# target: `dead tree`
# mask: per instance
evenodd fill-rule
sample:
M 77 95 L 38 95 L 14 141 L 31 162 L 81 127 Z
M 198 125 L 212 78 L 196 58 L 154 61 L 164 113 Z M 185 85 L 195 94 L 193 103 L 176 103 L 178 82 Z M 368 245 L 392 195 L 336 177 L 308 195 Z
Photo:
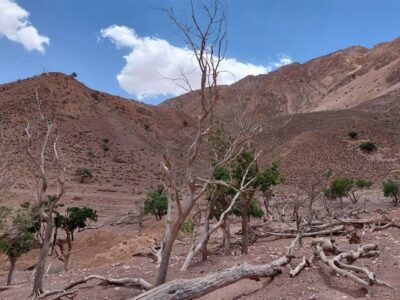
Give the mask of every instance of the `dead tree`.
M 184 24 L 177 18 L 171 8 L 165 11 L 174 24 L 180 29 L 184 36 L 185 41 L 192 51 L 200 72 L 200 90 L 194 94 L 198 102 L 200 111 L 197 119 L 197 123 L 192 141 L 187 151 L 185 159 L 185 183 L 190 195 L 183 197 L 178 190 L 172 167 L 172 162 L 167 154 L 164 155 L 164 160 L 162 164 L 163 174 L 163 181 L 168 197 L 168 206 L 164 238 L 161 247 L 161 262 L 157 278 L 156 285 L 163 284 L 166 280 L 170 257 L 174 243 L 182 225 L 190 214 L 196 202 L 202 198 L 207 189 L 209 182 L 200 182 L 195 173 L 195 163 L 198 158 L 199 151 L 205 137 L 211 130 L 214 108 L 219 99 L 219 87 L 217 83 L 220 65 L 224 58 L 226 46 L 226 21 L 224 9 L 217 0 L 210 6 L 200 4 L 200 10 L 196 10 L 192 2 L 191 24 Z M 229 162 L 241 148 L 244 143 L 250 139 L 259 128 L 249 127 L 242 130 L 236 137 L 234 141 L 221 160 L 215 164 L 214 169 Z M 198 15 L 199 11 L 204 13 L 205 18 L 201 22 Z M 183 73 L 183 78 L 180 78 L 181 82 L 189 83 Z M 213 169 L 208 176 L 212 179 Z M 191 90 L 190 84 L 187 89 Z
M 255 179 L 255 177 L 251 178 L 247 178 L 248 173 L 259 157 L 260 153 L 258 153 L 254 158 L 251 164 L 247 168 L 243 177 L 240 184 L 239 189 L 236 189 L 236 194 L 232 199 L 229 205 L 222 213 L 219 218 L 218 222 L 206 231 L 198 243 L 193 245 L 190 250 L 181 269 L 183 271 L 187 270 L 194 256 L 202 249 L 204 245 L 209 239 L 212 234 L 225 223 L 225 218 L 228 213 L 230 213 L 235 204 L 237 199 L 246 192 L 251 185 Z M 208 181 L 208 183 L 219 184 L 223 185 L 230 188 L 234 188 L 232 185 L 223 181 Z
M 66 296 L 68 294 L 76 294 L 79 290 L 76 286 L 84 284 L 90 281 L 97 280 L 104 284 L 119 286 L 135 287 L 144 290 L 149 290 L 154 286 L 141 278 L 133 278 L 129 277 L 119 278 L 107 278 L 102 276 L 96 275 L 90 275 L 77 281 L 71 282 L 70 284 L 63 288 L 45 292 L 38 296 L 37 299 L 44 299 L 50 296 L 54 295 L 58 295 L 57 299 L 61 299 L 62 296 Z
M 45 273 L 45 266 L 51 243 L 54 227 L 54 210 L 57 204 L 61 201 L 66 189 L 66 181 L 64 177 L 66 167 L 62 160 L 61 154 L 58 148 L 59 135 L 53 141 L 53 152 L 54 160 L 57 166 L 57 179 L 58 191 L 48 202 L 48 193 L 49 177 L 47 171 L 46 157 L 48 156 L 48 149 L 51 143 L 51 139 L 54 132 L 54 126 L 53 121 L 46 118 L 42 110 L 40 97 L 36 88 L 36 101 L 38 110 L 37 131 L 35 135 L 29 122 L 25 130 L 28 142 L 27 151 L 28 156 L 34 167 L 33 175 L 34 177 L 34 183 L 31 187 L 36 201 L 36 205 L 40 218 L 45 225 L 45 229 L 41 245 L 37 264 L 35 272 L 32 295 L 36 298 L 43 293 L 43 277 Z M 35 153 L 33 148 L 35 136 L 39 147 L 38 153 Z

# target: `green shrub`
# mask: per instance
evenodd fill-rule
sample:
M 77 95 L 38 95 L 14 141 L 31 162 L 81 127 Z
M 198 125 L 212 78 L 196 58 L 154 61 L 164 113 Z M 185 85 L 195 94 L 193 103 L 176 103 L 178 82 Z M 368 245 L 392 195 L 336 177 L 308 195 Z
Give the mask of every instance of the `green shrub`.
M 368 141 L 366 142 L 364 142 L 360 143 L 359 148 L 363 151 L 367 153 L 370 153 L 377 150 L 377 147 L 375 143 Z
M 355 185 L 359 188 L 370 188 L 372 186 L 373 182 L 369 180 L 360 178 L 354 181 Z
M 333 179 L 329 187 L 327 187 L 324 191 L 325 196 L 330 199 L 335 199 L 339 198 L 341 206 L 343 206 L 343 197 L 345 197 L 349 195 L 349 193 L 354 185 L 354 181 L 352 178 L 348 177 L 339 177 L 334 179 Z
M 339 197 L 345 197 L 352 187 L 354 182 L 352 178 L 348 177 L 338 177 L 340 178 L 336 178 L 331 182 L 330 189 L 331 193 L 334 198 Z
M 263 217 L 264 216 L 264 212 L 261 207 L 258 201 L 252 199 L 249 204 L 249 216 L 259 219 Z
M 7 256 L 11 264 L 7 279 L 7 285 L 11 284 L 12 277 L 16 262 L 23 255 L 33 249 L 36 243 L 34 234 L 37 229 L 36 223 L 38 219 L 32 213 L 33 211 L 30 206 L 22 205 L 17 211 L 13 211 L 5 207 L 0 207 L 1 216 L 0 223 L 0 252 Z
M 259 188 L 260 191 L 265 192 L 269 191 L 272 187 L 284 182 L 284 178 L 280 172 L 279 166 L 277 162 L 273 162 L 271 166 L 266 168 L 257 174 L 256 180 L 256 184 Z
M 108 138 L 104 138 L 100 141 L 102 141 L 101 146 L 104 152 L 108 152 L 110 149 L 109 144 L 109 140 Z
M 383 188 L 384 196 L 387 197 L 393 197 L 395 207 L 398 203 L 398 197 L 400 189 L 400 185 L 397 183 L 390 180 L 387 181 L 383 183 Z
M 92 171 L 87 168 L 78 168 L 75 172 L 75 176 L 81 177 L 80 178 L 80 183 L 84 183 L 85 179 L 89 179 L 93 177 L 92 173 L 90 172 Z
M 77 207 L 67 207 L 65 215 L 61 215 L 60 213 L 56 212 L 55 225 L 58 228 L 62 228 L 66 231 L 70 233 L 73 241 L 74 239 L 74 232 L 77 228 L 82 229 L 87 226 L 87 221 L 91 220 L 92 221 L 97 221 L 98 216 L 96 211 L 90 208 L 86 207 L 81 208 Z
M 166 215 L 168 207 L 168 203 L 167 196 L 164 195 L 156 191 L 157 192 L 149 192 L 144 203 L 144 212 L 147 214 L 151 214 L 155 217 L 157 221 L 162 219 L 163 216 Z
M 348 136 L 352 139 L 356 139 L 358 135 L 358 133 L 354 131 L 350 131 L 348 134 Z
M 195 227 L 195 223 L 193 219 L 192 218 L 188 218 L 182 225 L 181 227 L 181 231 L 186 235 L 188 236 L 192 236 L 194 232 Z

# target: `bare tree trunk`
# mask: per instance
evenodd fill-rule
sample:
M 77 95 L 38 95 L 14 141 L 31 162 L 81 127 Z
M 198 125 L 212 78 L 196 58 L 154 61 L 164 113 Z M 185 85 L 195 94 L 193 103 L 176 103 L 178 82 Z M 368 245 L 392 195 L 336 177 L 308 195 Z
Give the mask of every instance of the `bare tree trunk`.
M 12 276 L 15 269 L 15 267 L 17 259 L 15 258 L 13 258 L 9 257 L 10 263 L 10 268 L 8 273 L 7 282 L 7 286 L 11 285 L 12 281 Z
M 187 256 L 183 265 L 182 266 L 181 271 L 186 271 L 188 268 L 192 259 L 202 248 L 205 242 L 209 240 L 210 236 L 219 228 L 223 225 L 225 217 L 232 209 L 232 208 L 243 191 L 239 190 L 234 197 L 231 202 L 229 206 L 221 215 L 218 222 L 211 227 L 204 235 L 197 244 L 198 245 L 193 245 L 193 246 L 187 255 Z
M 249 199 L 244 195 L 243 194 L 242 201 L 242 254 L 248 255 L 248 248 L 249 230 L 249 217 L 248 213 L 249 209 Z
M 173 246 L 175 240 L 178 234 L 181 224 L 175 224 L 177 223 L 173 224 L 176 225 L 170 231 L 165 234 L 164 240 L 162 246 L 162 252 L 160 265 L 156 281 L 156 286 L 160 285 L 166 282 L 166 280 L 169 264 Z
M 207 294 L 215 290 L 231 284 L 243 279 L 248 278 L 257 280 L 261 278 L 269 277 L 273 278 L 281 273 L 281 267 L 287 265 L 290 261 L 290 257 L 284 256 L 268 264 L 255 266 L 246 264 L 235 266 L 229 269 L 222 270 L 199 278 L 187 279 L 177 279 L 156 287 L 129 300 L 139 300 L 149 299 L 153 300 L 158 299 L 195 299 Z
M 202 260 L 203 262 L 207 260 L 208 256 L 207 244 L 208 244 L 209 237 L 206 238 L 203 245 L 202 246 Z M 210 228 L 209 219 L 209 214 L 206 214 L 205 226 L 205 233 L 207 233 L 208 232 Z
M 223 231 L 224 235 L 224 254 L 225 256 L 229 256 L 230 254 L 231 243 L 230 226 L 230 220 L 228 215 L 226 215 L 224 219 Z
M 43 277 L 45 273 L 45 266 L 48 254 L 50 247 L 51 238 L 53 233 L 54 223 L 52 216 L 50 216 L 46 221 L 47 224 L 43 242 L 40 251 L 37 265 L 36 267 L 34 281 L 32 295 L 36 297 L 43 293 Z
M 67 238 L 67 242 L 68 248 L 67 252 L 64 256 L 64 270 L 67 272 L 69 268 L 69 263 L 70 257 L 72 250 L 72 242 L 70 233 L 67 230 L 66 232 Z M 73 240 L 73 237 L 72 238 Z

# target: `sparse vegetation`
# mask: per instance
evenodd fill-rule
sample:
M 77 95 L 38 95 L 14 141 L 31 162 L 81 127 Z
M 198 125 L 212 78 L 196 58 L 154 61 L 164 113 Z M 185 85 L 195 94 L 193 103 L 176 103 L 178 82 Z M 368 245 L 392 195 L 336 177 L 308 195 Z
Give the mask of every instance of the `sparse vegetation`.
M 80 183 L 84 183 L 87 180 L 91 179 L 93 176 L 91 170 L 87 168 L 83 167 L 84 168 L 78 168 L 75 172 L 75 176 L 79 177 L 80 179 Z
M 123 100 L 93 91 L 63 75 L 50 73 L 23 81 L 30 89 L 36 85 L 37 117 L 26 125 L 24 143 L 29 160 L 20 157 L 20 136 L 12 136 L 9 143 L 4 143 L 3 134 L 20 135 L 22 128 L 14 128 L 23 118 L 17 113 L 32 112 L 31 107 L 22 107 L 28 95 L 16 84 L 6 84 L 0 92 L 7 106 L 0 115 L 7 128 L 0 130 L 0 255 L 4 259 L 1 278 L 8 285 L 0 285 L 0 298 L 11 299 L 28 296 L 27 287 L 33 286 L 31 299 L 95 298 L 99 296 L 124 297 L 130 294 L 136 299 L 195 299 L 243 279 L 272 278 L 259 290 L 243 291 L 243 281 L 227 293 L 219 290 L 218 295 L 235 298 L 267 295 L 271 298 L 299 297 L 307 299 L 360 296 L 365 289 L 367 298 L 397 298 L 396 262 L 399 221 L 396 217 L 400 190 L 399 161 L 396 150 L 399 140 L 395 137 L 398 117 L 391 98 L 397 91 L 388 92 L 380 77 L 394 72 L 397 65 L 383 55 L 390 43 L 378 48 L 379 55 L 364 55 L 377 51 L 355 48 L 349 52 L 353 63 L 342 63 L 341 55 L 325 56 L 303 66 L 294 64 L 267 75 L 247 77 L 232 87 L 223 85 L 218 80 L 226 61 L 226 17 L 222 1 L 212 0 L 206 3 L 191 3 L 188 23 L 179 20 L 172 10 L 164 10 L 183 35 L 187 44 L 183 51 L 191 62 L 198 62 L 195 69 L 180 68 L 182 78 L 170 78 L 182 87 L 186 83 L 200 89 L 157 107 Z M 57 146 L 60 139 L 76 179 L 70 188 L 66 186 L 70 173 Z M 389 66 L 365 76 L 378 60 Z M 69 191 L 68 200 L 83 206 L 65 207 L 62 203 L 64 194 Z M 142 278 L 125 277 L 128 273 L 154 277 L 150 283 Z M 96 174 L 96 186 L 79 185 L 91 178 Z M 300 77 L 303 93 L 311 95 L 310 99 L 297 95 Z M 374 186 L 390 199 L 382 201 L 382 195 L 368 190 Z M 104 289 L 94 284 L 79 288 L 89 281 L 111 286 Z M 177 273 L 191 267 L 193 260 L 197 263 L 194 272 Z M 360 77 L 356 85 L 346 86 L 356 75 Z M 10 160 L 5 154 L 3 145 L 10 145 Z M 139 289 L 132 293 L 115 285 Z M 100 210 L 102 223 L 94 226 L 99 217 L 95 208 Z M 358 99 L 360 95 L 368 96 L 360 107 Z M 300 290 L 305 281 L 315 287 Z M 382 155 L 361 154 L 377 151 L 377 144 Z M 294 279 L 307 269 L 306 278 Z M 16 263 L 18 271 L 13 283 L 12 278 Z M 279 275 L 279 287 L 271 280 Z M 382 288 L 395 285 L 387 294 Z M 43 91 L 45 99 L 39 99 L 38 90 Z M 73 270 L 61 275 L 62 267 Z M 364 84 L 373 82 L 372 86 L 364 91 Z M 390 180 L 382 181 L 384 174 L 390 174 Z M 279 164 L 270 159 L 282 160 L 282 170 Z M 379 278 L 384 272 L 388 283 Z M 376 232 L 392 228 L 383 235 Z M 15 204 L 27 199 L 18 209 Z M 364 135 L 376 142 L 364 141 Z M 176 273 L 167 276 L 170 267 Z M 143 195 L 143 187 L 151 189 Z M 98 271 L 106 277 L 90 273 Z M 211 264 L 214 272 L 207 273 Z M 374 294 L 375 285 L 381 286 Z
M 54 250 L 59 260 L 63 262 L 65 271 L 68 271 L 69 262 L 73 246 L 74 236 L 74 232 L 78 229 L 82 229 L 86 227 L 88 221 L 97 221 L 98 216 L 96 211 L 90 208 L 86 207 L 67 207 L 65 214 L 59 213 L 61 212 L 56 212 L 55 221 L 55 234 L 53 239 L 52 250 Z M 65 235 L 65 239 L 58 238 L 58 230 L 64 230 Z
M 362 189 L 363 188 L 370 188 L 372 186 L 373 182 L 369 180 L 360 178 L 358 180 L 357 178 L 354 182 L 357 187 Z
M 358 137 L 358 133 L 354 131 L 350 131 L 348 134 L 348 136 L 352 139 L 356 139 Z
M 383 188 L 384 196 L 387 197 L 392 197 L 393 199 L 394 206 L 397 206 L 398 204 L 398 200 L 400 189 L 400 184 L 397 183 L 391 180 L 389 180 L 383 183 Z
M 363 151 L 367 153 L 369 153 L 373 152 L 377 150 L 377 147 L 375 143 L 368 141 L 360 143 L 359 148 Z
M 109 151 L 110 150 L 109 139 L 105 138 L 104 137 L 101 141 L 101 146 L 103 150 L 105 153 Z
M 15 268 L 17 260 L 24 254 L 32 250 L 35 244 L 35 238 L 34 234 L 36 227 L 30 213 L 29 209 L 23 205 L 21 208 L 14 212 L 12 210 L 5 207 L 0 207 L 0 214 L 1 218 L 0 225 L 0 252 L 4 253 L 9 258 L 10 266 L 7 278 L 7 285 L 12 284 L 12 278 Z
M 193 219 L 192 218 L 188 218 L 183 224 L 181 228 L 182 233 L 183 233 L 188 236 L 192 236 L 194 232 L 195 227 L 195 223 Z
M 329 187 L 325 188 L 324 191 L 326 197 L 331 199 L 335 199 L 339 198 L 341 206 L 343 207 L 343 197 L 347 197 L 354 203 L 358 202 L 359 198 L 356 193 L 356 189 L 368 188 L 372 186 L 373 182 L 369 180 L 360 178 L 356 179 L 349 177 L 339 177 L 332 180 Z
M 144 203 L 144 212 L 147 214 L 151 214 L 155 217 L 157 221 L 161 220 L 164 215 L 166 215 L 168 206 L 167 196 L 158 191 L 152 191 L 154 192 L 149 192 L 146 197 L 146 199 Z

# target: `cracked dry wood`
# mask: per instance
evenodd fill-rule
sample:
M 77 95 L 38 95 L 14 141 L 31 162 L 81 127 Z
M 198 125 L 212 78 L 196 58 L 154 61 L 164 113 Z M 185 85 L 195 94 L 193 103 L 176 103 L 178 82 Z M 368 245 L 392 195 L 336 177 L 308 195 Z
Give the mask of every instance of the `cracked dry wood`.
M 353 250 L 339 253 L 339 254 L 331 258 L 327 258 L 325 251 L 333 250 L 331 252 L 335 252 L 335 249 L 332 241 L 322 239 L 315 243 L 315 253 L 325 264 L 331 268 L 338 274 L 346 277 L 363 286 L 367 291 L 367 298 L 371 299 L 373 291 L 372 289 L 373 285 L 381 285 L 392 288 L 390 285 L 376 278 L 376 274 L 365 267 L 353 266 L 355 265 L 349 265 L 360 258 L 371 257 L 379 255 L 376 244 L 368 244 L 359 246 L 355 251 Z M 364 274 L 368 279 L 361 278 L 352 272 Z M 343 263 L 342 260 L 346 260 L 349 264 Z
M 122 286 L 130 286 L 146 290 L 152 289 L 153 285 L 141 278 L 133 278 L 129 277 L 119 278 L 107 278 L 102 276 L 96 275 L 91 275 L 79 280 L 71 283 L 67 286 L 61 289 L 54 290 L 43 293 L 36 298 L 39 299 L 43 299 L 53 295 L 64 294 L 68 291 L 77 286 L 88 282 L 92 280 L 98 280 L 106 284 Z M 78 292 L 78 289 L 76 289 L 74 293 Z
M 188 299 L 197 298 L 207 294 L 215 290 L 231 284 L 243 279 L 253 279 L 258 280 L 259 278 L 274 277 L 282 272 L 280 267 L 287 265 L 290 261 L 290 257 L 284 256 L 268 264 L 253 266 L 255 265 L 244 264 L 210 274 L 203 277 L 190 279 L 177 279 L 156 287 L 129 300 L 178 299 Z

